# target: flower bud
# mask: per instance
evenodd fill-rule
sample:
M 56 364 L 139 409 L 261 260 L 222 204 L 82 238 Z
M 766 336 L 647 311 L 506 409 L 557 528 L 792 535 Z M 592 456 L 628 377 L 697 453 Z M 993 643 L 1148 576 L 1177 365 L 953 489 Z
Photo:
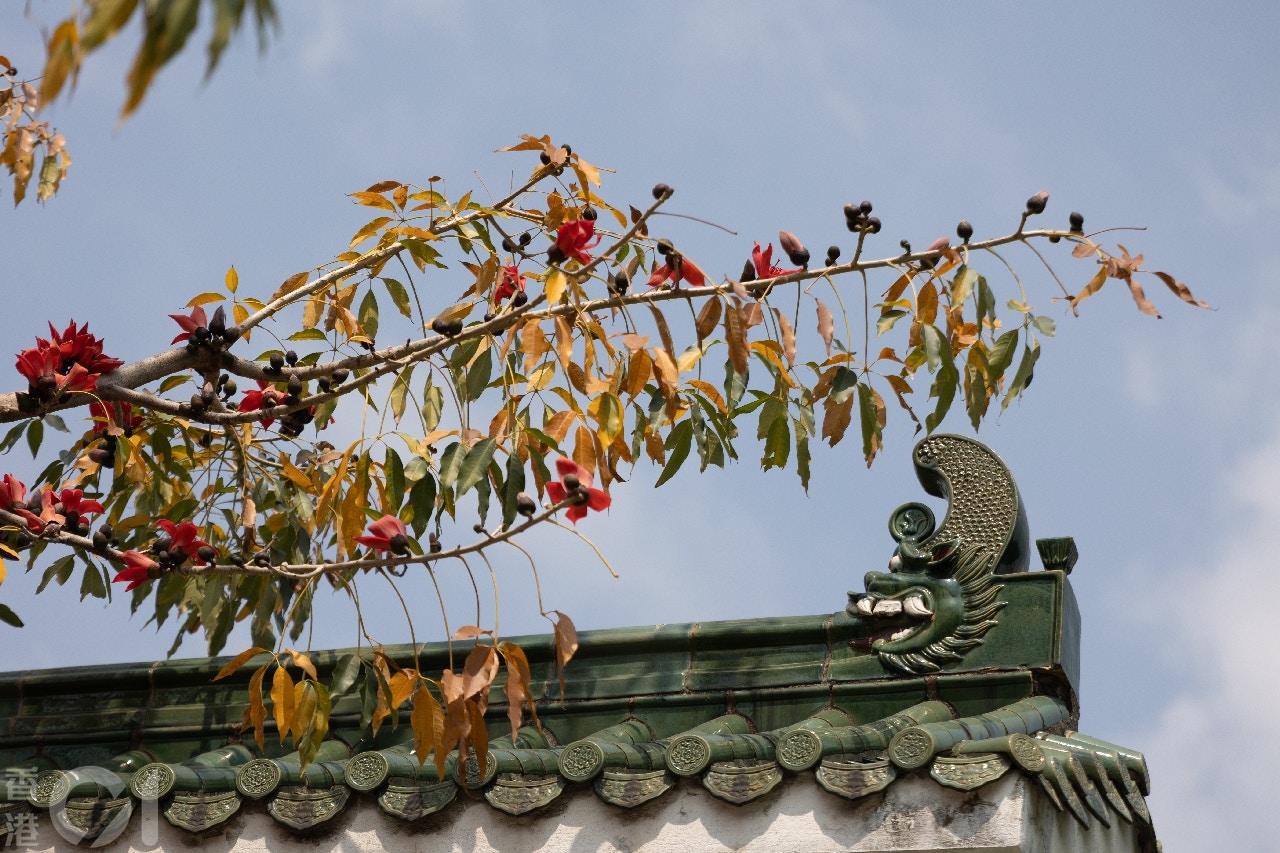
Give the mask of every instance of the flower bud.
M 534 499 L 528 494 L 524 492 L 519 492 L 516 497 L 516 508 L 518 513 L 526 517 L 531 517 L 536 511 L 537 505 Z
M 1073 233 L 1083 233 L 1084 216 L 1080 213 L 1074 211 L 1069 214 L 1070 231 Z
M 1048 191 L 1040 191 L 1028 199 L 1026 203 L 1026 209 L 1029 214 L 1034 215 L 1042 213 L 1045 209 L 1049 196 Z
M 401 533 L 395 533 L 388 541 L 390 551 L 394 554 L 399 555 L 405 555 L 409 553 L 408 544 L 408 540 L 405 534 Z
M 208 325 L 208 331 L 216 336 L 222 336 L 226 329 L 226 325 L 225 321 L 226 317 L 225 308 L 220 305 L 215 311 Z
M 279 372 L 283 367 L 285 362 L 284 355 L 278 352 L 273 352 L 269 358 L 270 369 L 274 372 Z
M 966 220 L 962 220 L 957 226 L 956 232 L 958 237 L 966 244 L 968 243 L 973 233 L 973 226 Z
M 652 194 L 655 200 L 661 200 L 664 196 L 668 196 L 673 193 L 673 189 L 668 185 L 664 183 L 657 183 L 652 190 Z
M 332 376 L 332 380 L 335 385 L 343 383 L 348 378 L 350 374 L 349 370 L 342 368 L 338 368 L 333 371 Z

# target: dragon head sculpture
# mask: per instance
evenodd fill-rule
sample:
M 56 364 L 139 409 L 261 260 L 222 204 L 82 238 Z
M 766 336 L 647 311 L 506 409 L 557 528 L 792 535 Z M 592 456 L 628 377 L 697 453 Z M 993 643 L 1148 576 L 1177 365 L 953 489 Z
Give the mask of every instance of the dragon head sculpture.
M 1004 606 L 997 574 L 1023 570 L 1028 559 L 1026 514 L 1011 475 L 1002 461 L 984 445 L 959 435 L 933 435 L 918 443 L 913 454 L 918 477 L 928 493 L 948 499 L 948 511 L 942 525 L 935 530 L 934 514 L 925 504 L 911 503 L 898 507 L 890 517 L 890 533 L 898 543 L 887 572 L 869 572 L 865 578 L 865 592 L 850 592 L 847 612 L 868 625 L 867 643 L 886 668 L 912 674 L 929 674 L 961 660 L 964 653 L 980 644 Z

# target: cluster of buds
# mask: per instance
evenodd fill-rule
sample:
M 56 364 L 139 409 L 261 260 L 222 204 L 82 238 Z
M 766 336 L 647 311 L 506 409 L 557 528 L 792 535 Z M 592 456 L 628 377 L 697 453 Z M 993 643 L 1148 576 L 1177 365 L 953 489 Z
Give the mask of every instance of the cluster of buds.
M 173 314 L 169 315 L 183 330 L 171 343 L 186 341 L 188 350 L 193 351 L 199 347 L 209 345 L 222 348 L 230 345 L 240 337 L 240 332 L 233 327 L 227 327 L 226 322 L 225 307 L 219 306 L 215 311 L 212 318 L 208 317 L 203 306 L 196 306 L 190 315 Z
M 864 200 L 859 204 L 846 204 L 843 209 L 847 228 L 850 232 L 875 234 L 879 232 L 882 226 L 879 218 L 870 215 L 873 209 L 871 201 Z

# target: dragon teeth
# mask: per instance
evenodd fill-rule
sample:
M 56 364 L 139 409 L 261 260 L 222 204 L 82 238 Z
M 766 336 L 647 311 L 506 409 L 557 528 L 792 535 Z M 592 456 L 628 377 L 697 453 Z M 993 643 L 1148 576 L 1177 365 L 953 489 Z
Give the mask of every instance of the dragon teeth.
M 873 602 L 868 598 L 864 597 L 857 600 L 855 607 L 858 612 L 865 615 L 873 615 Z
M 901 601 L 893 599 L 884 599 L 874 604 L 873 613 L 878 616 L 891 616 L 896 615 L 902 612 L 903 606 Z
M 903 639 L 914 630 L 910 626 L 891 633 L 890 641 L 897 641 Z
M 911 595 L 904 600 L 902 604 L 903 611 L 912 616 L 919 617 L 929 617 L 934 614 L 925 604 L 921 595 Z

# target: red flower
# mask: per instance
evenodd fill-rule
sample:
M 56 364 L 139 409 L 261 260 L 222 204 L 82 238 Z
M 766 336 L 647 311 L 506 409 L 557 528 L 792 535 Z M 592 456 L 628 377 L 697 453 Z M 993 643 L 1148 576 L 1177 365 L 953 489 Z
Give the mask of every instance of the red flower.
M 158 564 L 136 550 L 128 550 L 121 555 L 127 567 L 113 578 L 113 582 L 127 582 L 126 591 L 130 591 L 139 586 L 152 580 L 152 571 L 158 568 Z
M 194 558 L 199 565 L 208 565 L 210 561 L 199 554 L 201 548 L 212 548 L 211 544 L 196 538 L 197 530 L 196 526 L 190 521 L 184 521 L 177 525 L 166 519 L 159 519 L 156 524 L 168 535 L 171 542 L 167 549 L 171 556 L 169 561 L 175 565 L 179 565 L 189 558 Z
M 116 402 L 108 403 L 94 402 L 89 405 L 89 411 L 94 423 L 93 429 L 95 433 L 107 432 L 110 423 L 127 431 L 140 427 L 144 419 L 142 415 L 133 415 L 132 410 L 132 404 L 125 402 Z
M 653 287 L 663 284 L 669 280 L 678 286 L 679 281 L 684 281 L 693 286 L 704 286 L 706 282 L 705 276 L 700 269 L 687 259 L 677 255 L 673 264 L 670 259 L 660 267 L 656 268 L 648 280 L 648 286 Z
M 256 380 L 259 388 L 246 391 L 239 407 L 239 411 L 251 411 L 266 408 L 272 408 L 279 404 L 279 396 L 272 384 L 264 380 Z M 274 418 L 265 418 L 259 421 L 263 427 L 270 428 L 274 422 Z
M 52 490 L 49 486 L 45 486 L 40 495 L 40 515 L 36 514 L 26 506 L 15 506 L 12 511 L 26 520 L 28 529 L 36 534 L 42 532 L 47 525 L 53 523 L 64 524 L 66 520 L 65 515 L 56 511 L 56 499 Z
M 208 321 L 206 313 L 202 306 L 196 306 L 190 315 L 170 314 L 171 319 L 175 320 L 184 331 L 175 337 L 171 343 L 177 343 L 188 339 L 195 329 L 208 326 Z
M 587 515 L 589 510 L 601 511 L 611 506 L 611 498 L 607 493 L 591 487 L 592 475 L 584 468 L 569 458 L 561 458 L 555 462 L 561 480 L 547 483 L 546 488 L 547 495 L 556 503 L 560 503 L 571 497 L 579 498 L 568 509 L 566 516 L 573 523 Z
M 75 488 L 62 489 L 57 501 L 63 505 L 63 514 L 69 516 L 73 514 L 82 517 L 90 513 L 96 513 L 100 514 L 104 512 L 103 506 L 96 500 L 83 498 L 83 490 Z
M 397 555 L 404 555 L 408 553 L 408 541 L 406 525 L 398 518 L 391 515 L 385 515 L 368 525 L 369 535 L 357 537 L 356 542 L 369 548 L 383 553 L 390 552 Z
M 502 271 L 501 281 L 494 294 L 493 301 L 496 306 L 509 298 L 518 290 L 525 291 L 526 287 L 526 279 L 519 271 L 517 266 L 503 266 Z
M 555 244 L 565 257 L 574 259 L 584 265 L 590 263 L 592 257 L 584 250 L 595 247 L 599 242 L 599 238 L 594 238 L 595 220 L 579 219 L 564 224 L 558 229 Z
M 11 474 L 5 474 L 0 485 L 0 509 L 8 510 L 25 503 L 26 497 L 26 486 Z
M 16 370 L 28 380 L 31 391 L 34 395 L 95 390 L 98 376 L 122 366 L 124 361 L 103 355 L 101 341 L 87 331 L 87 325 L 78 328 L 73 320 L 66 330 L 60 332 L 50 324 L 51 341 L 36 337 L 36 347 L 26 349 L 17 355 Z
M 763 251 L 756 241 L 752 253 L 752 261 L 755 268 L 757 279 L 766 279 L 795 273 L 801 271 L 797 269 L 783 269 L 772 265 L 772 254 L 773 248 L 771 242 Z
M 102 341 L 87 331 L 87 323 L 78 329 L 73 319 L 67 329 L 60 333 L 49 323 L 53 344 L 60 352 L 62 359 L 61 372 L 65 373 L 70 371 L 72 363 L 79 363 L 89 373 L 99 375 L 115 370 L 124 364 L 123 360 L 105 356 L 102 349 Z M 46 343 L 37 337 L 37 343 L 42 346 Z

